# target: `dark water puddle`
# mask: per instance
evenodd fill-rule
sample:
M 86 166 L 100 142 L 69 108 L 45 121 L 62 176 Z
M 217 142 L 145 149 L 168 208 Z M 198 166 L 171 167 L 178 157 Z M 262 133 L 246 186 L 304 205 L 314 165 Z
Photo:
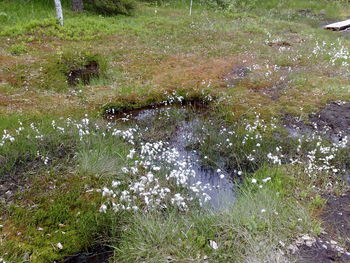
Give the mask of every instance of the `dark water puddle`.
M 206 202 L 206 207 L 213 210 L 219 210 L 227 208 L 235 202 L 235 195 L 233 177 L 227 172 L 209 167 L 204 167 L 199 153 L 190 147 L 200 140 L 196 131 L 205 125 L 205 121 L 206 109 L 202 107 L 176 106 L 166 106 L 157 108 L 145 109 L 131 112 L 125 116 L 137 123 L 145 122 L 151 125 L 155 119 L 162 120 L 159 116 L 163 115 L 173 119 L 175 115 L 183 115 L 180 118 L 175 120 L 175 128 L 171 135 L 167 140 L 170 148 L 176 149 L 179 154 L 178 163 L 186 163 L 190 169 L 194 171 L 195 177 L 189 177 L 188 187 L 200 184 L 203 193 L 210 197 L 210 200 Z M 163 129 L 172 128 L 164 126 Z M 202 198 L 201 202 L 204 202 L 204 198 Z
M 186 107 L 191 108 L 191 107 L 204 109 L 208 106 L 209 102 L 198 98 L 187 99 L 179 98 L 177 99 L 172 99 L 176 101 L 165 101 L 136 108 L 128 108 L 120 107 L 113 105 L 109 105 L 105 107 L 103 114 L 104 118 L 111 120 L 116 120 L 126 118 L 134 118 L 139 115 L 138 119 L 144 119 L 151 114 L 157 114 L 161 109 L 178 108 L 182 108 Z
M 188 149 L 188 144 L 194 136 L 195 129 L 199 126 L 204 125 L 199 119 L 197 119 L 190 121 L 182 121 L 179 126 L 174 136 L 170 142 L 170 145 L 180 153 L 179 162 L 185 161 L 191 165 L 191 169 L 195 171 L 195 176 L 190 178 L 189 185 L 193 185 L 199 182 L 203 185 L 207 187 L 202 191 L 212 198 L 208 202 L 208 207 L 215 210 L 220 210 L 231 206 L 235 201 L 235 197 L 234 184 L 231 177 L 226 172 L 211 168 L 203 167 L 200 157 L 197 151 Z
M 113 256 L 113 250 L 109 247 L 103 246 L 105 247 L 100 247 L 92 249 L 91 252 L 85 252 L 79 253 L 75 255 L 67 257 L 66 259 L 60 262 L 61 263 L 108 263 L 110 258 Z

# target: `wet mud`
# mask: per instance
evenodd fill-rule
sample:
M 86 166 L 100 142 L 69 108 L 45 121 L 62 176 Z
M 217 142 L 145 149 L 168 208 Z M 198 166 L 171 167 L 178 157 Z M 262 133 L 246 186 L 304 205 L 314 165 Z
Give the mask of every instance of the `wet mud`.
M 297 262 L 300 263 L 336 263 L 334 262 L 341 263 L 350 263 L 350 255 L 341 252 L 337 250 L 335 246 L 332 246 L 331 241 L 323 241 L 322 239 L 318 239 L 312 246 L 303 245 L 299 247 L 299 251 L 297 256 L 298 258 Z
M 334 263 L 332 262 L 346 263 L 350 262 L 350 192 L 348 192 L 338 197 L 332 196 L 327 196 L 327 202 L 320 216 L 325 230 L 325 233 L 318 238 L 315 243 L 310 246 L 305 245 L 305 244 L 299 247 L 298 256 L 299 260 L 296 262 L 305 263 Z
M 304 245 L 300 246 L 297 253 L 298 262 L 303 263 L 311 263 L 350 262 L 350 192 L 338 197 L 333 195 L 325 196 L 326 204 L 319 217 L 325 232 L 317 239 L 315 243 L 310 246 Z M 309 120 L 305 121 L 289 116 L 285 116 L 284 123 L 286 128 L 290 136 L 297 137 L 308 136 L 312 134 L 316 134 L 328 139 L 332 142 L 346 147 L 350 146 L 349 140 L 350 136 L 350 102 L 337 101 L 328 104 L 318 112 L 309 116 Z
M 93 78 L 98 78 L 99 76 L 99 64 L 95 61 L 91 61 L 83 67 L 79 68 L 74 68 L 66 74 L 68 83 L 71 86 L 76 86 L 80 83 L 83 83 L 84 85 L 88 85 Z
M 350 192 L 346 192 L 348 193 L 342 195 L 338 197 L 333 196 L 329 196 L 326 205 L 323 210 L 321 217 L 322 221 L 324 222 L 324 226 L 327 232 L 332 234 L 332 238 L 343 240 L 345 241 L 346 249 L 350 251 Z
M 67 257 L 66 259 L 60 262 L 61 263 L 108 263 L 110 259 L 113 255 L 113 250 L 109 247 L 100 247 L 92 249 L 90 252 L 85 252 L 79 253 L 75 255 Z
M 284 124 L 289 133 L 292 137 L 296 137 L 310 134 L 316 132 L 321 135 L 332 140 L 334 142 L 339 143 L 343 143 L 349 145 L 348 139 L 350 139 L 350 102 L 331 102 L 322 109 L 317 113 L 309 116 L 309 120 L 306 122 L 290 116 L 286 116 L 284 120 Z

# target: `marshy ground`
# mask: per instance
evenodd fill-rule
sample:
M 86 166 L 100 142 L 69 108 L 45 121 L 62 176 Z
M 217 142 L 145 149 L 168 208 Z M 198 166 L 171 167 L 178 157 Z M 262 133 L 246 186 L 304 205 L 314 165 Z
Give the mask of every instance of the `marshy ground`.
M 89 12 L 73 13 L 64 1 L 65 27 L 60 27 L 55 20 L 53 5 L 44 1 L 4 1 L 0 4 L 0 263 L 19 262 L 322 262 L 350 262 L 350 148 L 350 81 L 350 32 L 332 32 L 321 29 L 324 24 L 344 19 L 349 15 L 350 9 L 347 1 L 248 1 L 223 3 L 211 2 L 194 3 L 193 13 L 190 17 L 187 2 L 140 3 L 134 16 L 102 16 Z

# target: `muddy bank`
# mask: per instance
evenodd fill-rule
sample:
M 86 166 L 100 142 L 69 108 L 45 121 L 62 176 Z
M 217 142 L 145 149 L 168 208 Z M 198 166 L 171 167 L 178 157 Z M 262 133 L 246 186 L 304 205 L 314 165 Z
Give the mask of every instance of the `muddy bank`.
M 123 118 L 128 118 L 134 116 L 147 114 L 151 112 L 157 113 L 157 110 L 169 108 L 180 108 L 184 107 L 191 108 L 195 108 L 201 111 L 205 111 L 209 106 L 210 101 L 213 99 L 211 96 L 207 97 L 195 97 L 185 98 L 181 96 L 173 97 L 171 96 L 165 100 L 160 102 L 156 102 L 146 105 L 139 105 L 135 102 L 136 103 L 128 103 L 127 105 L 121 104 L 109 103 L 103 107 L 102 111 L 102 115 L 105 119 L 110 120 L 117 120 Z
M 311 134 L 313 132 L 315 132 L 326 137 L 330 139 L 334 142 L 343 144 L 349 146 L 350 130 L 350 102 L 332 102 L 327 105 L 317 113 L 309 116 L 309 120 L 307 122 L 290 116 L 286 116 L 284 120 L 284 124 L 291 136 L 294 137 Z
M 97 61 L 89 61 L 85 66 L 78 68 L 74 68 L 69 71 L 66 75 L 69 86 L 77 86 L 80 82 L 84 85 L 88 85 L 93 78 L 98 78 L 100 74 L 100 67 Z
M 324 223 L 324 226 L 327 232 L 331 233 L 333 238 L 341 240 L 341 239 L 345 241 L 346 249 L 350 250 L 350 192 L 346 192 L 348 193 L 342 195 L 338 197 L 334 196 L 327 196 L 327 203 L 323 210 L 321 217 Z
M 346 263 L 350 262 L 350 254 L 344 252 L 342 248 L 338 246 L 336 241 L 319 238 L 312 245 L 308 245 L 304 244 L 299 248 L 297 255 L 297 261 L 295 262 L 302 263 L 332 263 L 336 262 L 341 263 Z
M 343 263 L 350 262 L 350 191 L 338 197 L 332 196 L 330 195 L 326 197 L 327 202 L 320 216 L 325 231 L 319 238 L 309 241 L 309 243 L 303 244 L 299 247 L 297 252 L 298 260 L 297 262 L 304 263 L 326 263 L 339 262 Z
M 60 262 L 61 263 L 108 263 L 110 258 L 113 256 L 113 252 L 112 248 L 108 247 L 104 246 L 106 247 L 100 247 L 94 248 L 87 252 L 78 253 L 75 255 L 67 257 L 66 259 Z
M 318 128 L 327 132 L 330 134 L 337 135 L 340 137 L 350 136 L 350 102 L 332 102 L 322 109 L 317 115 L 311 116 L 310 121 L 316 124 Z

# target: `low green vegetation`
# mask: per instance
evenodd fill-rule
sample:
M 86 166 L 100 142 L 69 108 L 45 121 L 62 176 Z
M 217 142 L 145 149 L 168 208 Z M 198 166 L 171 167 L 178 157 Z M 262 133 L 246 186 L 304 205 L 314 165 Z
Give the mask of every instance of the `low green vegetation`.
M 114 15 L 119 14 L 128 15 L 132 15 L 136 7 L 136 3 L 132 0 L 124 0 L 120 1 L 110 0 L 93 0 L 91 1 L 92 9 L 99 13 L 106 15 Z
M 317 148 L 327 147 L 327 142 L 303 141 L 301 145 L 291 143 L 286 156 L 282 150 L 291 140 L 283 136 L 269 148 L 259 144 L 273 140 L 269 135 L 272 130 L 259 120 L 245 123 L 245 138 L 240 135 L 242 126 L 225 127 L 215 124 L 208 115 L 202 123 L 210 123 L 210 129 L 221 129 L 210 133 L 199 125 L 198 134 L 194 134 L 194 141 L 187 146 L 199 150 L 203 165 L 215 169 L 219 168 L 237 178 L 236 201 L 225 210 L 212 211 L 202 208 L 192 198 L 177 202 L 178 195 L 188 196 L 185 186 L 175 184 L 176 178 L 168 177 L 168 173 L 188 177 L 191 170 L 179 168 L 184 167 L 162 143 L 176 133 L 176 126 L 194 115 L 191 109 L 187 112 L 176 106 L 139 122 L 137 126 L 120 120 L 112 123 L 86 117 L 80 120 L 66 119 L 38 124 L 22 125 L 7 132 L 0 152 L 1 156 L 13 156 L 3 160 L 4 173 L 18 177 L 20 184 L 30 185 L 27 190 L 10 197 L 15 203 L 2 206 L 7 216 L 3 230 L 7 235 L 1 252 L 7 260 L 17 261 L 29 254 L 31 262 L 50 262 L 82 250 L 103 244 L 107 244 L 115 249 L 115 262 L 148 262 L 163 262 L 171 257 L 176 262 L 200 262 L 207 259 L 218 260 L 222 262 L 244 262 L 273 260 L 288 256 L 277 251 L 301 234 L 318 235 L 322 230 L 320 224 L 309 214 L 322 208 L 324 202 L 316 189 L 305 187 L 322 181 L 323 176 L 329 176 L 343 154 L 341 150 L 336 152 L 330 148 L 324 153 Z M 174 197 L 154 194 L 157 189 L 174 192 Z M 330 152 L 337 155 L 332 164 L 325 161 Z M 316 155 L 312 162 L 307 162 L 306 154 L 312 154 L 314 148 Z M 297 165 L 285 162 L 289 159 L 298 158 Z M 229 140 L 237 145 L 241 142 L 241 147 L 230 147 Z M 158 156 L 168 159 L 166 166 Z M 169 128 L 163 132 L 159 132 L 163 125 Z M 242 152 L 248 159 L 239 159 Z M 270 157 L 268 152 L 278 149 Z M 146 177 L 150 182 L 142 186 Z M 332 181 L 340 181 L 335 177 Z
M 285 242 L 300 231 L 305 233 L 310 232 L 316 234 L 319 230 L 318 224 L 311 219 L 308 214 L 294 198 L 288 198 L 289 192 L 286 188 L 284 175 L 281 171 L 263 169 L 253 176 L 258 179 L 263 179 L 267 176 L 273 176 L 273 182 L 262 189 L 251 186 L 250 178 L 247 178 L 237 195 L 237 200 L 233 207 L 225 211 L 213 213 L 194 211 L 186 215 L 179 215 L 175 211 L 168 214 L 151 214 L 147 216 L 136 214 L 133 219 L 133 224 L 123 231 L 121 235 L 121 241 L 116 241 L 116 251 L 115 262 L 140 262 L 140 258 L 144 262 L 165 262 L 169 260 L 176 262 L 202 262 L 206 260 L 212 260 L 222 262 L 277 262 L 285 257 L 277 252 Z
M 89 119 L 83 119 L 81 124 L 67 118 L 65 121 L 45 121 L 27 126 L 19 125 L 15 131 L 16 135 L 3 138 L 0 156 L 7 156 L 1 159 L 1 174 L 15 177 L 21 185 L 26 185 L 29 180 L 31 187 L 27 190 L 10 197 L 18 202 L 0 205 L 6 214 L 7 222 L 4 231 L 13 234 L 0 250 L 1 255 L 10 260 L 17 260 L 30 255 L 31 262 L 50 262 L 61 259 L 63 254 L 68 255 L 104 242 L 110 230 L 110 218 L 102 217 L 97 208 L 101 201 L 101 196 L 94 191 L 102 184 L 110 181 L 110 176 L 115 174 L 125 162 L 125 157 L 128 152 L 128 146 L 118 138 L 106 137 L 89 129 L 93 124 L 89 124 Z M 86 130 L 91 131 L 91 135 L 87 136 Z M 64 244 L 61 250 L 58 244 Z
M 286 248 L 302 235 L 318 236 L 324 230 L 319 215 L 327 201 L 325 196 L 346 193 L 348 187 L 342 177 L 349 167 L 349 149 L 311 132 L 310 136 L 291 137 L 283 126 L 287 117 L 308 121 L 310 116 L 331 101 L 349 101 L 350 53 L 347 34 L 322 30 L 324 24 L 345 18 L 349 10 L 344 1 L 275 1 L 236 0 L 194 1 L 191 17 L 189 1 L 117 1 L 121 6 L 114 6 L 114 0 L 88 1 L 80 14 L 70 10 L 70 1 L 63 1 L 65 24 L 62 28 L 56 20 L 52 1 L 41 0 L 25 1 L 0 0 L 0 185 L 0 262 L 58 262 L 69 256 L 95 247 L 106 246 L 113 248 L 112 262 L 294 262 L 297 258 Z M 191 170 L 170 147 L 184 122 L 197 127 L 184 143 L 186 151 L 196 151 L 201 167 L 234 179 L 235 203 L 222 210 L 212 210 L 201 203 L 200 188 L 190 189 L 181 181 L 191 179 Z M 137 114 L 139 109 L 145 109 L 146 119 L 134 120 L 128 113 Z M 156 114 L 146 111 L 159 106 Z

